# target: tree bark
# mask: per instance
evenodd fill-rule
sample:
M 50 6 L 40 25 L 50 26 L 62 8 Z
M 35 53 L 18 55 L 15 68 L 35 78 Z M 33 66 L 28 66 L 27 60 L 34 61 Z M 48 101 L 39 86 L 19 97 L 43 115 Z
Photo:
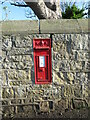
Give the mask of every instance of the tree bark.
M 54 0 L 54 3 L 53 0 L 50 0 L 50 2 L 44 2 L 44 0 L 38 0 L 38 2 L 26 2 L 27 5 L 32 9 L 39 19 L 53 19 L 51 18 L 55 19 L 59 19 L 63 16 L 61 14 L 60 4 L 60 0 Z

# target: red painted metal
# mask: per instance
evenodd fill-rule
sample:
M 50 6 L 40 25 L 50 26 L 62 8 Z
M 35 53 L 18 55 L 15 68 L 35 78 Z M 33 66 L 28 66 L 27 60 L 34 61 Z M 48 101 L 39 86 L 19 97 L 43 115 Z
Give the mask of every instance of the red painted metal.
M 46 84 L 51 83 L 52 79 L 52 64 L 51 60 L 52 62 L 51 55 L 51 40 L 50 38 L 46 39 L 41 39 L 42 38 L 38 39 L 33 39 L 33 45 L 34 59 L 34 64 L 35 78 L 35 84 Z

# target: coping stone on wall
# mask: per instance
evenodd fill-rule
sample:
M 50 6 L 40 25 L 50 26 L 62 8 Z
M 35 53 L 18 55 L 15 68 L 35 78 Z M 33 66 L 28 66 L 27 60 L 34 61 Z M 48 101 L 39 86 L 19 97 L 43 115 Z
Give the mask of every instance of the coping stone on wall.
M 88 33 L 88 19 L 78 19 L 80 20 L 76 19 L 59 19 L 61 20 L 57 19 L 59 20 L 40 20 L 40 25 L 41 33 L 62 33 L 60 34 L 67 33 L 83 33 L 81 32 L 85 33 Z
M 2 32 L 2 34 L 10 34 L 8 35 L 13 34 L 38 34 L 40 32 L 42 34 L 48 34 L 52 33 L 56 34 L 54 33 L 59 34 L 71 34 L 80 33 L 78 34 L 83 33 L 88 33 L 90 32 L 88 23 L 90 19 L 59 19 L 57 20 L 53 19 L 49 20 L 45 19 L 46 20 L 40 20 L 40 22 L 36 21 L 38 20 L 27 20 L 11 21 L 5 21 L 1 23 L 2 25 L 2 31 L 0 28 L 0 32 Z M 40 26 L 39 24 L 40 23 Z
M 84 32 L 89 31 L 89 21 L 90 19 L 77 19 L 79 26 L 83 33 Z
M 39 30 L 38 25 L 38 21 L 24 20 L 20 20 L 18 21 L 6 21 L 2 22 L 2 34 L 15 34 L 20 33 L 21 35 L 21 33 L 25 34 L 29 34 L 38 33 Z

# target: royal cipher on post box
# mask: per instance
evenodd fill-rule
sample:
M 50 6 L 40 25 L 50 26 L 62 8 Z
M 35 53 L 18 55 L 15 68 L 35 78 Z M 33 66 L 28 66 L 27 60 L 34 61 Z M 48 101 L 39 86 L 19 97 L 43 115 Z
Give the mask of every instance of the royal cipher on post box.
M 35 78 L 35 84 L 46 84 L 51 83 L 52 79 L 52 65 L 51 50 L 51 40 L 50 38 L 48 39 L 33 39 L 33 50 L 34 54 L 33 52 L 34 56 L 34 64 Z

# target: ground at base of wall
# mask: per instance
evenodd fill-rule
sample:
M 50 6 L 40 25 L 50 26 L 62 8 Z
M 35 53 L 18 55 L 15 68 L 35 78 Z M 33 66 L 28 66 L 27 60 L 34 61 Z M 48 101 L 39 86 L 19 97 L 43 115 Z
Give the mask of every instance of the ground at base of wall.
M 44 119 L 53 118 L 51 119 L 58 118 L 75 118 L 79 119 L 77 118 L 84 119 L 89 119 L 90 117 L 89 113 L 90 109 L 90 108 L 84 108 L 80 109 L 68 109 L 64 111 L 66 112 L 59 112 L 59 109 L 58 112 L 53 111 L 55 112 L 45 113 L 37 113 L 36 115 L 34 114 L 30 115 L 32 114 L 23 114 L 25 113 L 21 114 L 23 113 L 19 114 L 21 113 L 15 115 L 14 117 L 10 118 L 4 118 L 5 120 L 12 119 L 10 120 L 15 120 L 19 118 L 22 119 L 32 118 L 32 119 L 36 118 L 40 119 L 41 118 L 46 118 Z

